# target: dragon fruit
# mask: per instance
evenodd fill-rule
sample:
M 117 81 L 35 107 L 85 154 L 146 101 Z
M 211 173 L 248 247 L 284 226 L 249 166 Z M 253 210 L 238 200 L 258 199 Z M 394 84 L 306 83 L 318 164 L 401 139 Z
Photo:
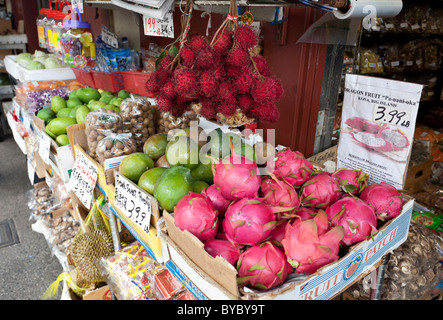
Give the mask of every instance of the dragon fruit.
M 305 207 L 299 207 L 299 208 L 292 211 L 291 212 L 291 217 L 297 217 L 302 220 L 305 220 L 310 219 L 315 217 L 318 212 L 318 209 Z
M 274 174 L 278 178 L 282 177 L 288 182 L 294 186 L 299 186 L 309 179 L 309 178 L 313 173 L 313 166 L 311 162 L 307 160 L 301 152 L 297 151 L 292 151 L 288 148 L 277 152 L 276 157 L 268 160 L 267 164 L 267 168 L 269 172 Z
M 349 196 L 339 200 L 326 209 L 326 213 L 332 226 L 338 226 L 340 225 L 344 227 L 344 236 L 342 241 L 345 245 L 349 246 L 363 240 L 370 238 L 373 234 L 377 232 L 377 220 L 374 209 L 362 200 L 351 196 Z
M 361 199 L 374 208 L 377 218 L 382 221 L 386 220 L 391 219 L 397 216 L 401 213 L 403 204 L 403 196 L 401 192 L 391 185 L 385 182 L 378 183 L 374 183 L 370 185 L 361 193 L 360 198 Z
M 358 195 L 367 187 L 368 183 L 369 175 L 361 170 L 357 170 L 341 168 L 337 170 L 331 175 L 339 178 L 339 183 L 345 192 L 354 195 Z
M 276 226 L 277 220 L 275 213 L 280 208 L 276 207 L 271 207 L 258 198 L 250 199 L 245 198 L 232 203 L 231 203 L 226 212 L 223 222 L 223 228 L 227 238 L 235 245 L 254 245 L 268 238 L 273 228 Z
M 279 219 L 275 227 L 271 232 L 269 236 L 270 237 L 268 241 L 269 241 L 279 248 L 283 249 L 282 248 L 281 240 L 282 241 L 285 233 L 286 225 L 291 222 L 289 221 L 291 220 L 283 219 Z
M 283 283 L 287 279 L 288 274 L 292 272 L 292 267 L 287 261 L 285 254 L 275 246 L 269 242 L 264 242 L 264 243 L 250 247 L 241 254 L 237 263 L 237 282 L 239 286 L 245 286 L 249 285 L 261 291 L 273 288 Z
M 266 178 L 262 180 L 261 187 L 261 192 L 264 202 L 272 206 L 277 206 L 284 207 L 288 208 L 287 212 L 300 206 L 300 201 L 299 196 L 293 185 L 289 184 L 283 177 L 279 181 L 271 172 L 270 178 Z
M 291 224 L 286 225 L 285 235 L 282 244 L 289 263 L 294 267 L 296 273 L 311 274 L 315 272 L 320 268 L 334 261 L 338 260 L 338 254 L 341 241 L 344 235 L 344 230 L 343 226 L 336 226 L 330 229 L 326 213 L 321 209 L 314 218 L 305 220 L 297 219 Z
M 389 152 L 393 150 L 391 143 L 387 141 L 383 138 L 376 134 L 368 132 L 351 132 L 349 133 L 356 143 L 365 148 L 368 149 L 376 151 Z
M 323 209 L 327 207 L 339 199 L 341 191 L 338 179 L 330 174 L 326 172 L 322 172 L 313 176 L 307 181 L 302 185 L 300 194 L 301 198 L 301 205 L 307 207 L 312 207 L 318 209 Z
M 218 211 L 215 210 L 210 200 L 205 196 L 199 193 L 190 192 L 189 194 L 180 199 L 176 206 L 174 208 L 174 222 L 182 231 L 187 230 L 203 242 L 211 238 L 215 237 L 218 231 L 219 222 L 218 217 Z
M 405 133 L 398 129 L 393 130 L 388 128 L 381 130 L 379 136 L 390 143 L 392 147 L 393 150 L 396 151 L 401 150 L 408 147 L 410 143 Z
M 219 189 L 222 196 L 226 199 L 231 201 L 246 198 L 252 198 L 257 197 L 261 182 L 261 177 L 257 165 L 251 160 L 239 154 L 235 154 L 231 145 L 231 156 L 223 159 L 213 160 L 215 162 L 212 166 L 214 185 Z
M 210 199 L 213 205 L 214 209 L 218 211 L 219 212 L 219 216 L 223 216 L 225 214 L 226 210 L 229 205 L 231 201 L 228 200 L 223 197 L 221 193 L 219 188 L 213 184 L 208 187 L 208 188 L 204 189 L 201 193 Z
M 348 118 L 345 122 L 346 125 L 359 132 L 366 132 L 376 134 L 378 134 L 381 129 L 387 126 L 386 124 L 379 124 L 360 117 L 351 117 L 353 118 Z
M 235 266 L 241 254 L 241 247 L 233 245 L 232 243 L 227 240 L 217 239 L 209 239 L 204 242 L 204 247 L 205 251 L 215 258 L 217 256 L 221 256 L 231 264 Z

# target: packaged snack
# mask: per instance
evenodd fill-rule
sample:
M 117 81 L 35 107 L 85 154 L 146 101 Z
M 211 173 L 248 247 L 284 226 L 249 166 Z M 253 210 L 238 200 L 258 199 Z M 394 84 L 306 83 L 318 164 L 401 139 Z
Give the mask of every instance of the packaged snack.
M 110 158 L 128 155 L 137 151 L 137 146 L 135 140 L 131 137 L 131 133 L 110 133 L 98 142 L 96 149 L 97 159 L 103 167 L 105 160 Z

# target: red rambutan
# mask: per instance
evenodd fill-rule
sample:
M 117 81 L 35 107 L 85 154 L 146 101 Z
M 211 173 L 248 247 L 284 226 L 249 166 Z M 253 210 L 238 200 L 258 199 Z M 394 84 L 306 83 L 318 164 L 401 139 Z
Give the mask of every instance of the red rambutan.
M 232 49 L 231 49 L 226 58 L 226 63 L 231 66 L 245 68 L 249 67 L 251 65 L 251 61 L 249 57 L 249 53 L 241 48 L 237 47 L 236 47 Z
M 164 69 L 168 69 L 170 68 L 169 64 L 173 61 L 174 58 L 175 57 L 170 54 L 168 54 L 160 60 L 159 67 Z
M 210 97 L 214 95 L 217 91 L 218 87 L 218 81 L 216 77 L 214 77 L 213 72 L 209 71 L 202 71 L 199 77 L 198 81 L 199 87 L 199 91 L 202 95 L 206 97 Z
M 237 100 L 236 95 L 231 92 L 231 94 L 227 95 L 219 95 L 217 101 L 218 102 L 217 111 L 218 112 L 222 113 L 224 116 L 228 117 L 234 115 L 235 112 L 237 108 Z M 223 98 L 221 97 L 224 96 Z
M 252 108 L 254 107 L 254 101 L 250 95 L 248 94 L 238 94 L 237 97 L 238 106 L 243 112 L 247 112 L 248 111 Z
M 155 78 L 151 77 L 150 77 L 145 84 L 145 89 L 148 91 L 152 93 L 158 93 L 161 87 L 157 82 Z
M 168 80 L 160 89 L 160 94 L 161 94 L 170 99 L 174 99 L 176 96 L 176 94 L 173 82 L 172 80 Z
M 200 100 L 201 108 L 200 113 L 203 117 L 207 119 L 211 119 L 215 117 L 216 115 L 216 107 L 213 101 L 207 98 L 204 98 Z
M 233 90 L 237 93 L 241 94 L 249 92 L 251 88 L 255 81 L 254 77 L 252 73 L 249 69 L 247 69 L 237 74 L 237 78 L 233 79 L 232 85 L 233 83 Z
M 210 45 L 206 37 L 197 34 L 192 36 L 189 44 L 192 50 L 196 53 L 202 49 Z
M 181 64 L 187 67 L 191 67 L 194 63 L 195 61 L 195 55 L 192 49 L 188 46 L 185 46 L 181 49 L 180 54 L 180 59 Z
M 224 55 L 228 53 L 228 51 L 232 44 L 232 40 L 233 32 L 228 30 L 224 30 L 218 37 L 215 41 L 213 47 L 215 51 L 222 55 Z
M 268 82 L 271 87 L 273 87 L 272 91 L 274 92 L 274 100 L 276 101 L 280 100 L 284 93 L 284 90 L 280 81 L 274 77 L 270 76 L 269 78 L 268 76 Z
M 223 79 L 224 78 L 226 74 L 225 69 L 223 66 L 216 66 L 213 70 L 212 68 L 212 73 L 215 79 L 219 81 Z
M 169 98 L 162 94 L 159 94 L 156 99 L 157 103 L 158 106 L 160 110 L 166 112 L 170 112 L 173 108 L 173 100 L 169 99 Z
M 265 104 L 257 106 L 255 112 L 257 117 L 263 120 L 271 122 L 275 122 L 278 120 L 279 116 L 279 112 L 276 105 L 273 103 L 267 103 L 269 104 Z
M 175 92 L 180 95 L 183 94 L 188 94 L 196 91 L 197 77 L 195 72 L 191 69 L 184 67 L 180 67 L 175 70 L 173 75 Z
M 212 47 L 208 46 L 206 47 L 201 49 L 197 54 L 195 61 L 195 68 L 202 70 L 209 69 L 211 69 L 218 65 L 220 65 L 221 61 L 220 55 L 212 48 Z
M 254 29 L 248 25 L 239 25 L 234 32 L 233 37 L 236 45 L 243 49 L 244 50 L 248 51 L 256 46 L 258 42 L 258 36 Z
M 267 61 L 263 56 L 257 55 L 253 55 L 252 58 L 259 73 L 263 76 L 268 76 L 271 74 L 270 69 L 270 68 Z
M 276 95 L 275 93 L 275 89 L 270 83 L 269 78 L 264 78 L 264 80 L 258 79 L 255 81 L 251 89 L 251 94 L 255 102 L 260 105 L 263 105 L 274 101 Z

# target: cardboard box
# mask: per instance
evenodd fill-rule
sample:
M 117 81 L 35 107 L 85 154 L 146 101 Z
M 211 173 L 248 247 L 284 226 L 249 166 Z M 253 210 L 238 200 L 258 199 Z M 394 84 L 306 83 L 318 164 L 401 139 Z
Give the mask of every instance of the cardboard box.
M 91 291 L 87 292 L 82 296 L 83 300 L 112 300 L 111 290 L 110 289 L 109 285 L 106 285 Z
M 186 255 L 194 263 L 231 294 L 239 299 L 280 299 L 303 300 L 323 300 L 332 298 L 344 290 L 364 275 L 368 274 L 377 268 L 382 257 L 399 246 L 407 239 L 411 214 L 413 207 L 414 199 L 406 195 L 404 201 L 403 209 L 400 215 L 384 224 L 373 238 L 359 243 L 350 248 L 349 252 L 338 260 L 321 268 L 315 273 L 303 279 L 297 279 L 287 280 L 283 285 L 263 293 L 253 292 L 239 292 L 236 281 L 237 273 L 235 268 L 220 257 L 214 258 L 205 251 L 203 243 L 187 231 L 182 231 L 175 225 L 173 215 L 167 212 L 163 212 L 168 235 L 171 239 Z
M 423 182 L 430 179 L 431 173 L 431 168 L 433 163 L 433 159 L 431 158 L 426 161 L 422 163 L 413 166 L 409 166 L 406 175 L 404 189 L 408 194 L 412 194 L 421 191 L 423 188 Z

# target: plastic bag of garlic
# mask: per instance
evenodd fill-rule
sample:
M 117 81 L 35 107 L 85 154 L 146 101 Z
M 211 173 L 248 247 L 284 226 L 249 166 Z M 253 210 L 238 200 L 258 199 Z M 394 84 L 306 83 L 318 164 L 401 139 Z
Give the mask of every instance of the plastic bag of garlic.
M 385 271 L 385 275 L 381 291 L 381 300 L 416 300 L 421 298 L 443 280 L 443 264 L 440 262 L 443 258 L 443 239 L 441 236 L 419 223 L 411 221 L 408 238 L 401 246 L 392 252 Z M 357 300 L 366 300 L 370 299 L 370 293 L 375 281 L 371 273 L 360 281 L 350 287 L 347 291 Z

